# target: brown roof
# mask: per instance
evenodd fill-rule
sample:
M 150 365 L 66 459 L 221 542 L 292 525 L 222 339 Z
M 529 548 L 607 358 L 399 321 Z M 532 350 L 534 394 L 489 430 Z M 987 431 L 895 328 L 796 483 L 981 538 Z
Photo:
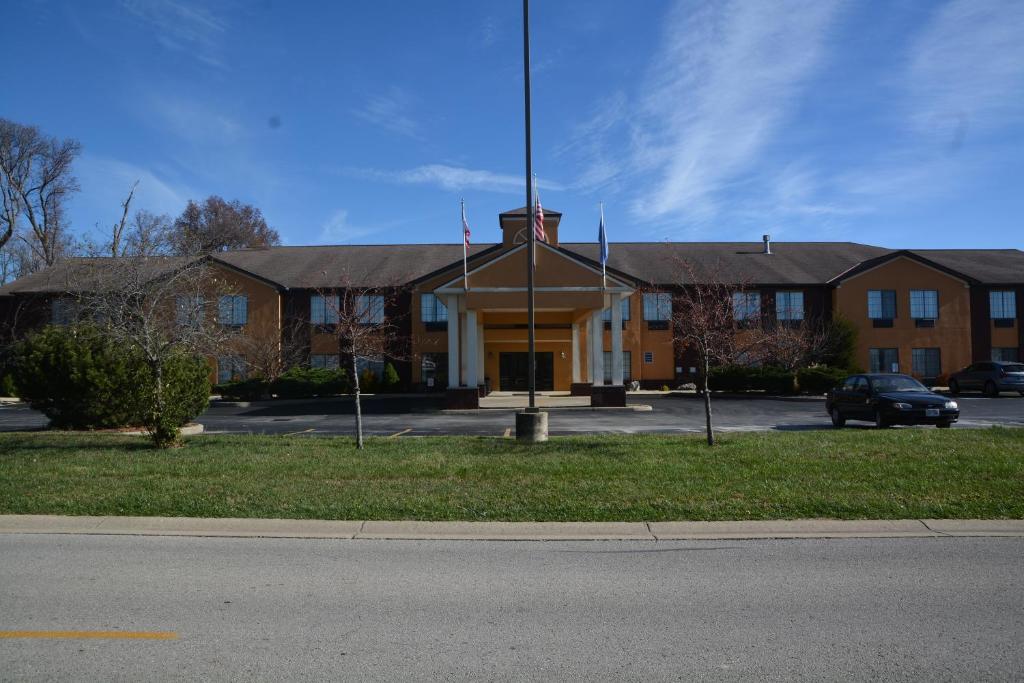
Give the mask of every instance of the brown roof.
M 368 287 L 393 285 L 407 283 L 457 263 L 462 263 L 462 244 L 400 244 L 392 245 L 286 246 L 223 252 L 215 255 L 215 259 L 287 288 L 313 288 L 337 285 L 342 277 L 357 281 Z M 469 252 L 472 257 L 496 245 L 471 245 Z
M 610 270 L 638 280 L 661 284 L 677 283 L 677 263 L 681 258 L 693 264 L 696 272 L 718 269 L 722 278 L 762 285 L 808 285 L 828 283 L 863 263 L 905 252 L 850 242 L 772 242 L 772 254 L 762 254 L 763 243 L 658 242 L 654 243 L 611 243 L 609 261 Z M 338 284 L 343 273 L 367 286 L 384 286 L 411 282 L 461 265 L 462 244 L 389 245 L 289 246 L 238 250 L 214 254 L 214 259 L 283 288 L 314 288 Z M 909 252 L 974 281 L 995 284 L 1024 283 L 1024 252 L 1013 249 L 997 250 L 913 250 Z M 88 288 L 79 284 L 106 259 L 75 258 L 0 287 L 0 295 L 19 293 L 45 293 Z M 597 243 L 562 243 L 560 247 L 596 264 L 598 257 Z M 160 257 L 151 259 L 156 274 L 186 261 L 184 257 Z M 471 245 L 470 258 L 484 258 L 499 245 Z
M 4 285 L 0 289 L 0 296 L 16 294 L 37 294 L 60 293 L 72 291 L 86 291 L 100 287 L 109 286 L 110 282 L 102 275 L 110 273 L 104 266 L 123 261 L 106 257 L 75 257 L 62 260 L 53 266 L 36 272 Z M 145 270 L 139 269 L 140 274 L 145 272 L 154 277 L 167 273 L 191 261 L 193 257 L 171 257 L 162 256 L 143 258 Z
M 695 272 L 718 272 L 718 276 L 727 281 L 757 284 L 822 284 L 861 261 L 886 253 L 887 249 L 858 243 L 792 242 L 772 242 L 770 254 L 763 254 L 763 243 L 660 242 L 656 243 L 613 243 L 609 245 L 609 268 L 631 275 L 641 280 L 657 284 L 679 284 L 679 260 L 691 263 Z M 595 261 L 599 258 L 597 243 L 562 243 L 562 247 Z
M 960 273 L 979 282 L 991 284 L 1024 284 L 1024 251 L 1016 249 L 977 249 L 951 250 L 913 249 L 912 252 L 949 269 Z

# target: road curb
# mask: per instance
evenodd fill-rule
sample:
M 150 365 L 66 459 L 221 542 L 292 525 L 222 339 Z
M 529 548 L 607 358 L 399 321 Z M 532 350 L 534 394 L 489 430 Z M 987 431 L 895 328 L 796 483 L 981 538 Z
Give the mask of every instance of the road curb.
M 514 540 L 518 541 L 585 540 L 684 540 L 854 538 L 1020 537 L 1024 537 L 1024 520 L 842 520 L 822 519 L 704 522 L 464 522 L 316 520 L 221 518 L 16 515 L 0 515 L 0 534 L 59 534 L 277 538 L 424 540 Z

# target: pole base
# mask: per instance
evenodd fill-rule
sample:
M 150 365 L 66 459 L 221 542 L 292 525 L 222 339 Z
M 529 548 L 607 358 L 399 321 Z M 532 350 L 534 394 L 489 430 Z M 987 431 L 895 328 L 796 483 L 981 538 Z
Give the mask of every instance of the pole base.
M 548 441 L 548 412 L 524 412 L 516 412 L 516 438 L 519 443 L 539 443 Z

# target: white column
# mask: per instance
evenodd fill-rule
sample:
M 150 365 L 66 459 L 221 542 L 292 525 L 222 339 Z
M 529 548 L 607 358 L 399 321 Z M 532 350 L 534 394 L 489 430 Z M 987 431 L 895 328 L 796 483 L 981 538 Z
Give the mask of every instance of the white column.
M 460 361 L 459 328 L 460 324 L 459 305 L 459 297 L 455 295 L 447 295 L 448 323 L 447 329 L 448 351 L 448 387 L 452 389 L 458 388 L 460 377 Z
M 622 294 L 618 294 L 611 295 L 611 352 L 612 356 L 611 365 L 611 380 L 613 385 L 620 386 L 623 384 L 623 363 L 622 340 L 622 313 L 621 300 Z
M 484 328 L 482 323 L 479 323 L 477 329 L 477 355 L 478 361 L 477 380 L 479 385 L 484 384 L 486 372 L 485 367 L 485 355 L 484 332 Z
M 464 365 L 465 369 L 465 386 L 473 388 L 478 386 L 477 374 L 478 368 L 478 350 L 477 311 L 467 308 L 464 319 L 465 339 Z
M 571 346 L 572 362 L 572 383 L 581 383 L 580 358 L 580 335 L 579 324 L 574 322 L 572 325 L 572 342 Z
M 591 324 L 593 355 L 593 369 L 592 384 L 596 386 L 604 384 L 603 353 L 603 329 L 602 310 L 598 309 L 592 312 L 591 317 Z
M 594 380 L 594 367 L 593 352 L 594 348 L 593 339 L 593 327 L 591 318 L 589 316 L 586 320 L 587 343 L 586 345 L 587 367 L 587 383 L 593 384 Z

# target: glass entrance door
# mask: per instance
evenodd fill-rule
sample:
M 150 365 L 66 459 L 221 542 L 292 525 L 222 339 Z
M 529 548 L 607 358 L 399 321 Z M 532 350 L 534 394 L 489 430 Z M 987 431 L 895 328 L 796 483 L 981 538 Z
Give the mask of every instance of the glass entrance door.
M 501 391 L 528 391 L 528 352 L 499 352 L 499 387 Z M 535 352 L 536 368 L 536 390 L 541 391 L 553 391 L 553 352 Z

